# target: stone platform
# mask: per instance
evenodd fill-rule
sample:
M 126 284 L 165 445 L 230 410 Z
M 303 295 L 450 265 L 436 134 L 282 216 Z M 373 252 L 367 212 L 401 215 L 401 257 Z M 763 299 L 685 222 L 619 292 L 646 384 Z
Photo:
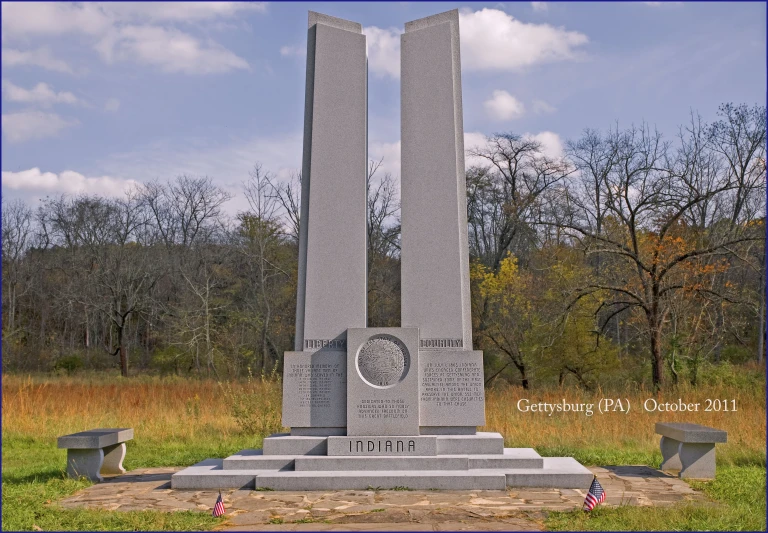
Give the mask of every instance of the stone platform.
M 353 490 L 405 488 L 419 490 L 502 490 L 508 487 L 582 489 L 588 488 L 594 475 L 572 458 L 544 458 L 531 448 L 504 448 L 501 434 L 479 432 L 474 435 L 440 435 L 393 437 L 302 436 L 279 434 L 265 438 L 263 450 L 245 450 L 224 459 L 208 459 L 174 474 L 171 479 L 172 489 L 239 489 L 244 488 L 286 491 L 313 490 Z
M 508 488 L 494 491 L 398 491 L 376 490 L 354 491 L 261 491 L 228 489 L 222 490 L 226 513 L 216 530 L 265 531 L 521 531 L 544 529 L 544 519 L 549 511 L 575 511 L 582 508 L 587 489 Z M 179 468 L 143 468 L 119 476 L 105 477 L 105 482 L 92 485 L 58 502 L 62 508 L 101 509 L 120 512 L 141 510 L 172 511 L 189 510 L 210 513 L 218 495 L 218 490 L 171 490 L 171 477 Z M 635 506 L 666 507 L 686 502 L 698 505 L 712 505 L 704 494 L 691 488 L 685 481 L 646 466 L 589 467 L 606 491 L 607 499 L 600 507 Z

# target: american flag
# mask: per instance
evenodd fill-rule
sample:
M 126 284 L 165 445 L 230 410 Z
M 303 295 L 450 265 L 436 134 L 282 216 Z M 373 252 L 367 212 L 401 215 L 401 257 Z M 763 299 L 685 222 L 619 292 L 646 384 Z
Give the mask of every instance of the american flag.
M 221 493 L 219 490 L 219 494 L 213 509 L 213 514 L 212 512 L 213 517 L 218 517 L 224 514 L 225 510 Z
M 596 477 L 594 477 L 584 503 L 584 511 L 590 511 L 597 505 L 601 503 L 605 500 L 605 493 L 602 487 L 598 481 Z

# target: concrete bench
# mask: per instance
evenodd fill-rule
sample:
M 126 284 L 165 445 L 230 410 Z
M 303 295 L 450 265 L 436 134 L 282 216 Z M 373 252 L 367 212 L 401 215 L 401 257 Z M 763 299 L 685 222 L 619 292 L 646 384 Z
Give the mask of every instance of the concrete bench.
M 126 453 L 126 447 L 125 442 L 133 439 L 133 428 L 109 428 L 107 429 L 94 429 L 64 436 L 58 438 L 57 448 L 67 448 L 67 474 L 72 478 L 86 477 L 92 481 L 99 482 L 103 481 L 102 475 L 114 475 L 126 473 L 122 463 Z
M 655 428 L 656 433 L 662 435 L 660 446 L 663 459 L 660 470 L 679 470 L 679 478 L 710 479 L 715 478 L 715 443 L 727 443 L 727 432 L 713 428 L 696 424 L 686 423 L 664 423 L 658 422 Z

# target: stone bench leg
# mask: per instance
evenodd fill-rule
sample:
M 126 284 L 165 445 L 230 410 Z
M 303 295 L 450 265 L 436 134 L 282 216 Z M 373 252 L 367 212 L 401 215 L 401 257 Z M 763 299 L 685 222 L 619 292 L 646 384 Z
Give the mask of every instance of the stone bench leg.
M 74 478 L 85 477 L 92 481 L 97 482 L 103 481 L 102 474 L 107 475 L 115 475 L 124 474 L 126 471 L 123 467 L 122 463 L 126 453 L 126 447 L 125 443 L 120 443 L 100 449 L 68 449 L 67 454 L 67 473 L 69 477 Z
M 104 459 L 104 451 L 101 449 L 67 449 L 67 473 L 70 478 L 74 478 L 85 477 L 92 481 L 97 482 L 103 481 L 100 472 Z
M 669 437 L 661 436 L 660 446 L 663 459 L 660 469 L 663 470 L 682 470 L 682 465 L 680 459 L 679 453 L 678 453 L 680 442 Z
M 715 478 L 715 443 L 680 443 L 678 453 L 682 466 L 679 476 L 680 478 L 711 479 Z
M 120 443 L 115 445 L 105 447 L 103 450 L 104 454 L 104 458 L 100 473 L 106 475 L 117 475 L 126 473 L 122 463 L 126 454 L 126 443 Z

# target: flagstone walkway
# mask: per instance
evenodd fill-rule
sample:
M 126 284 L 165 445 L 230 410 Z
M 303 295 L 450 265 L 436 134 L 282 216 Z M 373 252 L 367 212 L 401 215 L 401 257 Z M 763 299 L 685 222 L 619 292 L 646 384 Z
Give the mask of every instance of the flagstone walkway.
M 239 490 L 222 490 L 226 514 L 217 530 L 232 531 L 537 531 L 542 530 L 547 511 L 580 509 L 585 497 L 585 490 L 559 489 L 510 489 L 503 491 L 322 491 L 290 492 Z M 171 490 L 170 475 L 181 468 L 148 468 L 135 470 L 124 475 L 108 478 L 102 483 L 91 486 L 60 502 L 63 507 L 87 507 L 121 511 L 150 509 L 170 511 L 181 510 L 211 511 L 217 497 L 217 491 Z M 591 467 L 606 492 L 605 506 L 631 505 L 646 506 L 664 506 L 687 500 L 708 501 L 703 494 L 694 490 L 682 480 L 645 466 Z

